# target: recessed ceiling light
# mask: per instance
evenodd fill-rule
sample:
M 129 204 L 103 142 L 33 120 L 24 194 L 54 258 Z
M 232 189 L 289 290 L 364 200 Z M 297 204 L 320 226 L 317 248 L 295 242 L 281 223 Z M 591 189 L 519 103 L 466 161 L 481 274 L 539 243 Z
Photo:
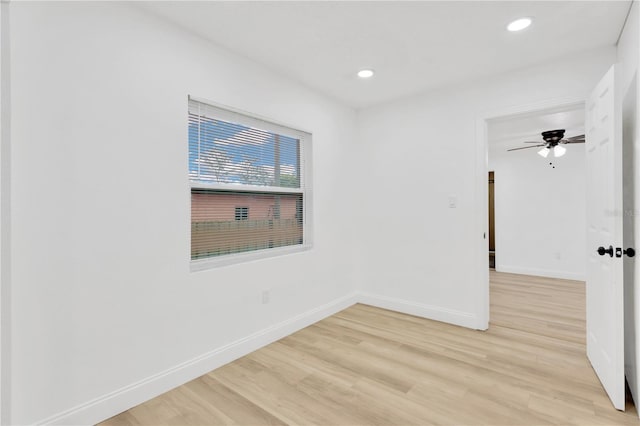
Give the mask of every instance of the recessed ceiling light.
M 361 70 L 357 73 L 358 77 L 363 78 L 369 78 L 373 76 L 374 75 L 374 71 L 370 69 L 365 69 Z
M 515 20 L 508 24 L 507 29 L 512 32 L 519 31 L 520 31 L 530 26 L 532 22 L 531 18 L 524 17 L 526 18 L 522 18 Z

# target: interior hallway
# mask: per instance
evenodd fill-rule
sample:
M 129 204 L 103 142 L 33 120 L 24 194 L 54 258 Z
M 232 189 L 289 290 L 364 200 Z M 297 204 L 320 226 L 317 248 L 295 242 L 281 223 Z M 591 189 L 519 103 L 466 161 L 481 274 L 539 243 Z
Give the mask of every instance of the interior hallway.
M 528 425 L 553 424 L 640 424 L 635 408 L 628 400 L 626 413 L 615 411 L 585 356 L 585 295 L 583 282 L 500 273 L 491 271 L 491 326 L 486 333 L 358 304 L 169 392 L 106 421 L 102 425 L 307 424 L 335 425 L 408 424 L 524 424 Z

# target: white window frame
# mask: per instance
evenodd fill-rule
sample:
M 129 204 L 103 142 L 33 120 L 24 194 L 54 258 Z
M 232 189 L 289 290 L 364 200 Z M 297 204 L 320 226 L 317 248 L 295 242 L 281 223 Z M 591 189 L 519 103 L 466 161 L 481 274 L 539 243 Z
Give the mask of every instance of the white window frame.
M 189 96 L 188 100 L 202 103 L 214 110 L 216 116 L 212 118 L 257 128 L 285 136 L 293 137 L 299 140 L 300 148 L 300 188 L 291 188 L 240 184 L 206 183 L 194 182 L 190 180 L 188 163 L 186 173 L 189 189 L 189 221 L 191 225 L 191 193 L 193 189 L 202 189 L 263 194 L 301 194 L 303 202 L 303 243 L 294 245 L 223 255 L 200 259 L 191 259 L 189 253 L 190 268 L 191 272 L 202 271 L 219 267 L 308 251 L 313 247 L 313 240 L 312 153 L 312 136 L 311 132 L 261 116 L 201 98 Z M 188 140 L 185 148 L 188 150 Z M 189 240 L 192 232 L 189 231 Z

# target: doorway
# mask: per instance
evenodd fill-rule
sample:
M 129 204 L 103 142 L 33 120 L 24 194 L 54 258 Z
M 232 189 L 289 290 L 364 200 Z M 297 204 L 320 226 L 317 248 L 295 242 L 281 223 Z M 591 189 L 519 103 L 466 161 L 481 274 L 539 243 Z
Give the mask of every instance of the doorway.
M 583 280 L 585 276 L 586 248 L 586 175 L 584 129 L 585 116 L 583 106 L 554 108 L 516 115 L 495 118 L 488 121 L 488 226 L 488 237 L 489 267 L 493 266 L 495 271 L 562 279 Z M 553 136 L 573 142 L 549 148 L 549 131 L 558 131 Z M 497 174 L 501 181 L 495 180 Z
M 572 110 L 584 111 L 585 99 L 551 99 L 531 104 L 516 106 L 488 112 L 477 119 L 477 142 L 476 147 L 477 171 L 476 192 L 478 196 L 476 200 L 477 209 L 479 213 L 476 217 L 476 228 L 478 237 L 476 272 L 481 281 L 476 295 L 477 313 L 476 329 L 485 330 L 489 328 L 490 306 L 490 285 L 489 250 L 490 236 L 488 231 L 489 215 L 489 187 L 487 179 L 489 171 L 494 171 L 493 201 L 494 201 L 493 231 L 492 251 L 504 253 L 500 245 L 499 235 L 503 234 L 500 224 L 500 214 L 498 210 L 498 205 L 503 202 L 497 189 L 501 185 L 506 185 L 510 184 L 490 162 L 492 158 L 489 145 L 490 133 L 490 124 L 500 121 L 552 112 L 558 112 Z M 495 266 L 500 268 L 501 256 L 494 256 Z M 500 183 L 496 185 L 495 178 L 496 172 L 500 177 Z M 522 137 L 527 135 L 520 135 L 519 141 L 523 141 Z M 500 232 L 495 231 L 500 228 Z

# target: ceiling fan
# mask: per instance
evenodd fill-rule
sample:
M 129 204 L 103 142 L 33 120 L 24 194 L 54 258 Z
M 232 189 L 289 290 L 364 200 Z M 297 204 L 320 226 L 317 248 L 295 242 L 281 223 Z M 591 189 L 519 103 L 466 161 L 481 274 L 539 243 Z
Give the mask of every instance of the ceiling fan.
M 540 143 L 539 141 L 527 141 L 523 143 L 535 143 L 536 145 L 510 149 L 506 151 L 512 151 L 540 147 L 544 147 L 537 153 L 543 157 L 546 158 L 553 149 L 554 157 L 562 157 L 566 152 L 566 148 L 562 146 L 564 144 L 585 143 L 585 135 L 579 135 L 567 138 L 564 138 L 565 129 L 559 129 L 557 130 L 553 130 L 545 131 L 541 133 L 544 143 Z

